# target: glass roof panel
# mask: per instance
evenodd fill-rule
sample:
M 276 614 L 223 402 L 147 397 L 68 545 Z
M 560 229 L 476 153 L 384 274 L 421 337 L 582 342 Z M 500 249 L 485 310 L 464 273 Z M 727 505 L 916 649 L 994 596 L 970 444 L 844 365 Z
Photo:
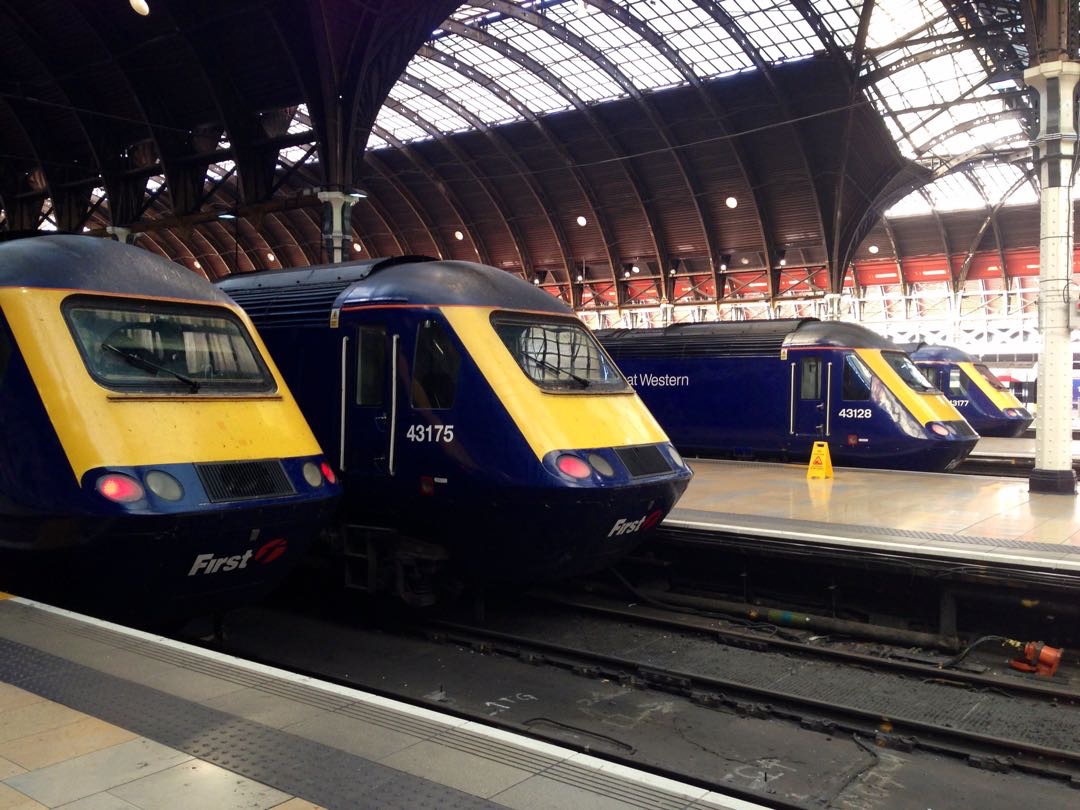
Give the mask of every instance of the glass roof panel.
M 463 107 L 486 124 L 495 124 L 517 120 L 520 116 L 510 105 L 488 88 L 470 80 L 463 74 L 457 71 L 448 71 L 436 60 L 414 60 L 407 72 L 410 77 L 424 81 Z
M 368 149 L 380 149 L 389 147 L 389 144 L 378 135 L 373 132 L 369 135 L 366 147 Z
M 843 47 L 851 48 L 856 40 L 860 17 L 861 0 L 811 0 L 811 4 L 815 9 L 825 24 L 832 32 L 837 42 Z
M 631 0 L 627 5 L 631 12 L 651 26 L 689 63 L 699 77 L 710 78 L 744 70 L 752 67 L 752 62 L 718 22 L 691 0 Z
M 766 61 L 777 62 L 809 56 L 823 49 L 823 45 L 799 11 L 792 5 L 771 0 L 721 0 L 721 5 L 762 54 Z
M 375 125 L 388 133 L 398 140 L 404 142 L 423 140 L 431 137 L 424 129 L 384 104 L 376 118 Z
M 437 49 L 451 55 L 480 72 L 495 79 L 502 88 L 511 93 L 538 114 L 565 110 L 572 106 L 569 100 L 561 95 L 556 89 L 523 66 L 501 55 L 498 51 L 475 43 L 461 37 L 453 36 L 437 40 Z M 415 57 L 408 68 L 409 72 L 419 71 L 422 60 Z M 428 60 L 431 69 L 449 70 L 435 61 Z
M 444 133 L 471 130 L 468 122 L 445 105 L 419 90 L 399 81 L 390 91 L 388 96 L 415 113 L 418 117 L 432 125 L 437 130 Z

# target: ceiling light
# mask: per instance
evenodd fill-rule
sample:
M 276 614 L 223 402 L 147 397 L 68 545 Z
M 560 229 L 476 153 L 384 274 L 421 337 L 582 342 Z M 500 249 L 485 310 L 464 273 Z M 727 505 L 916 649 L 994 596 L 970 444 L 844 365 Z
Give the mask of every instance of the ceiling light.
M 624 271 L 624 279 L 629 279 L 631 275 L 630 271 Z
M 534 278 L 533 283 L 534 285 L 539 286 L 540 284 L 540 280 L 537 276 L 537 278 Z
M 725 203 L 728 208 L 733 209 L 738 206 L 738 200 L 734 196 L 730 196 L 726 198 Z
M 150 13 L 150 9 L 146 0 L 129 0 L 130 7 L 138 14 L 142 16 L 146 16 Z
M 195 260 L 192 266 L 196 269 L 201 269 L 202 267 L 201 263 L 199 260 Z
M 741 258 L 741 264 L 745 265 L 749 264 L 749 258 L 745 256 Z
M 578 274 L 576 277 L 577 282 L 583 282 L 584 278 L 582 274 Z
M 357 242 L 353 242 L 353 250 L 356 252 L 361 252 L 363 248 L 361 244 Z
M 778 263 L 780 267 L 786 266 L 786 250 L 780 250 L 777 255 L 778 257 Z
M 266 256 L 267 260 L 271 262 L 275 261 L 275 255 L 271 252 L 266 254 Z
M 578 216 L 576 219 L 577 224 L 581 227 L 586 226 L 588 221 L 584 216 Z
M 363 199 L 367 198 L 367 193 L 362 190 L 355 190 L 346 195 L 353 200 Z
M 633 273 L 640 273 L 640 268 L 639 266 L 635 264 L 636 265 L 632 265 L 631 269 Z
M 677 272 L 676 268 L 672 267 L 669 272 L 670 276 L 675 276 Z
M 731 254 L 722 254 L 720 258 L 720 262 L 719 269 L 722 271 L 726 271 L 731 261 Z
M 464 239 L 464 235 L 462 231 L 458 230 L 454 231 L 454 236 L 456 240 L 461 241 Z
M 868 252 L 872 254 L 876 254 L 880 251 L 879 250 L 878 246 L 873 244 L 868 247 Z

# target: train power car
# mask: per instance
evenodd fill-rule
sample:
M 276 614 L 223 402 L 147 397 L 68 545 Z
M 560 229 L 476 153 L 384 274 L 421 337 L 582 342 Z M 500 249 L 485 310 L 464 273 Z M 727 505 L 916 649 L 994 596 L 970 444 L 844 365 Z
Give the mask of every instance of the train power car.
M 963 351 L 952 347 L 919 343 L 905 347 L 918 367 L 932 384 L 944 393 L 980 436 L 995 437 L 1019 437 L 1033 422 L 1033 416 L 1007 387 L 978 359 Z
M 473 263 L 400 257 L 311 268 L 234 276 L 217 284 L 245 308 L 259 329 L 324 447 L 334 448 L 345 493 L 343 542 L 348 584 L 370 591 L 392 589 L 408 602 L 433 600 L 432 581 L 501 581 L 554 579 L 600 568 L 632 549 L 671 509 L 692 474 L 637 395 L 573 312 L 553 297 L 505 271 Z
M 832 461 L 838 465 L 931 471 L 951 470 L 974 448 L 978 436 L 945 397 L 924 378 L 907 355 L 888 340 L 860 326 L 843 322 L 796 319 L 671 325 L 660 329 L 606 330 L 595 333 L 682 452 L 741 458 L 807 460 L 816 441 L 827 441 Z
M 242 310 L 204 278 L 144 250 L 88 236 L 52 235 L 0 243 L 0 588 L 95 613 L 156 624 L 220 611 L 268 592 L 306 552 L 320 522 L 329 518 L 340 492 L 313 435 Z

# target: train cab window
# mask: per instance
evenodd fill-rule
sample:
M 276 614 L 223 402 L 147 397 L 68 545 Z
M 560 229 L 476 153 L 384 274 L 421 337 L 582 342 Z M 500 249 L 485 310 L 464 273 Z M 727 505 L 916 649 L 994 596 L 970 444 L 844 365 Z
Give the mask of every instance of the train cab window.
M 1005 385 L 988 367 L 978 362 L 974 367 L 987 381 L 995 389 L 1001 391 L 1007 391 L 1008 389 Z
M 881 351 L 882 357 L 908 387 L 917 392 L 921 393 L 936 392 L 937 390 L 912 361 L 906 353 L 898 351 Z
M 604 352 L 594 336 L 577 319 L 539 316 L 533 318 L 495 313 L 491 316 L 493 328 L 524 373 L 541 389 L 554 392 L 574 392 L 587 390 L 591 393 L 629 390 L 628 383 Z
M 842 399 L 849 401 L 864 401 L 871 399 L 871 375 L 869 370 L 862 360 L 854 354 L 846 354 L 845 359 L 842 384 Z
M 821 399 L 821 360 L 814 357 L 805 357 L 801 359 L 800 392 L 800 398 L 804 400 L 814 400 Z
M 112 299 L 104 300 L 75 295 L 64 303 L 63 312 L 91 377 L 108 388 L 127 392 L 208 393 L 268 393 L 276 390 L 276 384 L 244 325 L 235 314 L 223 307 L 175 306 L 159 302 Z
M 383 402 L 384 383 L 386 359 L 386 327 L 360 327 L 357 331 L 357 359 L 355 404 L 362 406 L 381 406 Z
M 948 376 L 945 382 L 945 392 L 948 397 L 967 397 L 967 381 L 966 377 L 959 368 L 953 368 L 948 369 Z
M 411 402 L 414 408 L 427 409 L 444 409 L 453 407 L 460 364 L 460 355 L 444 326 L 436 321 L 428 319 L 419 324 L 414 358 Z

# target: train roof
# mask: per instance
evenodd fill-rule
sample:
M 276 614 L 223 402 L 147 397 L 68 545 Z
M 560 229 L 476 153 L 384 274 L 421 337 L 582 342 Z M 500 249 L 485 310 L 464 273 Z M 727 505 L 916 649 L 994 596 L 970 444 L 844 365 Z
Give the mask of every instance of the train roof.
M 904 346 L 905 350 L 909 352 L 914 360 L 932 361 L 979 362 L 979 360 L 968 353 L 954 347 L 948 346 L 923 343 L 915 343 Z
M 230 300 L 203 277 L 175 263 L 140 248 L 119 243 L 111 239 L 70 234 L 54 234 L 0 243 L 0 286 L 64 289 L 73 289 L 133 296 L 173 298 L 231 304 Z
M 656 329 L 617 329 L 596 331 L 597 336 L 610 351 L 617 353 L 623 351 L 645 356 L 749 356 L 779 354 L 782 348 L 818 346 L 887 349 L 898 349 L 897 345 L 890 340 L 858 324 L 835 321 L 824 321 L 814 318 L 678 324 Z
M 268 271 L 235 275 L 216 283 L 240 304 L 259 327 L 306 324 L 328 325 L 332 309 L 374 303 L 431 306 L 470 305 L 545 312 L 573 316 L 573 312 L 565 303 L 510 273 L 483 264 L 412 256 L 381 258 L 297 269 Z

